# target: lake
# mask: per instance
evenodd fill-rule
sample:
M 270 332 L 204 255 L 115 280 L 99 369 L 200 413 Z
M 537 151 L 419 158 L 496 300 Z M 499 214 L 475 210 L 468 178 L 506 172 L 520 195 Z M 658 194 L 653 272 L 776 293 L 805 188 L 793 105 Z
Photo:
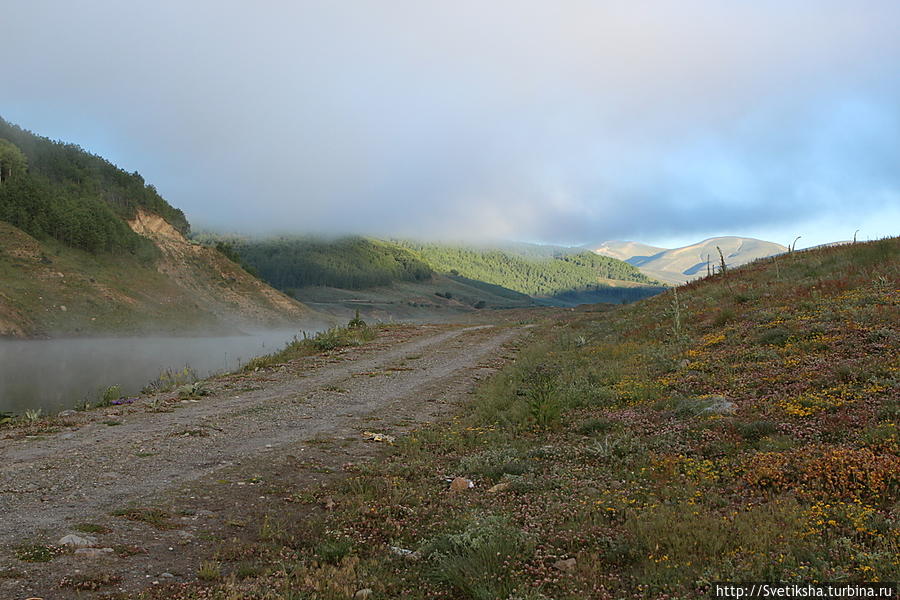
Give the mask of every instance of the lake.
M 252 358 L 279 350 L 295 336 L 302 337 L 302 331 L 281 329 L 254 332 L 250 334 L 218 337 L 75 338 L 44 340 L 0 340 L 0 412 L 22 413 L 26 410 L 40 408 L 48 415 L 86 402 L 96 402 L 107 386 L 120 385 L 124 394 L 133 395 L 167 370 L 180 371 L 187 366 L 201 378 L 218 373 L 236 370 Z

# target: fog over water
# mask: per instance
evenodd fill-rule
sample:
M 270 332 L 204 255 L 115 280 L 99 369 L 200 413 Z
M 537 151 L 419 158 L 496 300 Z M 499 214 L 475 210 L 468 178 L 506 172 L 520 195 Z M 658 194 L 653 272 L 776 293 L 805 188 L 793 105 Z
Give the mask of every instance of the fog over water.
M 45 340 L 16 340 L 0 341 L 0 412 L 21 413 L 28 409 L 41 408 L 45 414 L 73 407 L 85 401 L 96 402 L 106 387 L 119 384 L 126 395 L 134 395 L 167 369 L 180 370 L 188 366 L 201 377 L 236 369 L 253 357 L 277 351 L 294 337 L 303 335 L 300 329 L 279 329 L 253 332 L 247 335 L 204 337 L 81 338 Z M 309 333 L 320 332 L 320 328 L 305 330 Z

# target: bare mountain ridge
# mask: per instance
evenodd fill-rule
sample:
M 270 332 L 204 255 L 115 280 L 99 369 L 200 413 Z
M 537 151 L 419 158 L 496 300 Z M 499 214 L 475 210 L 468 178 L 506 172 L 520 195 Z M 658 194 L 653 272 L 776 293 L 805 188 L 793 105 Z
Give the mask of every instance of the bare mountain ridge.
M 589 248 L 599 254 L 623 260 L 639 268 L 644 274 L 671 284 L 679 284 L 707 274 L 707 264 L 712 269 L 720 263 L 719 250 L 720 248 L 727 266 L 734 267 L 762 258 L 786 252 L 788 248 L 780 244 L 752 238 L 728 236 L 710 238 L 695 244 L 673 249 L 666 249 L 630 241 L 607 241 Z

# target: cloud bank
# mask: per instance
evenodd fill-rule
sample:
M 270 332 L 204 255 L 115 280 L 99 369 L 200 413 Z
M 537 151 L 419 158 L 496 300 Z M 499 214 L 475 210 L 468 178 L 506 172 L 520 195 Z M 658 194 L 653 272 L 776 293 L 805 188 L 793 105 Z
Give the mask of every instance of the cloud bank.
M 728 3 L 712 1 L 598 2 L 464 1 L 449 3 L 396 0 L 350 2 L 63 2 L 37 0 L 5 7 L 0 52 L 6 58 L 0 97 L 0 116 L 41 133 L 76 142 L 145 177 L 197 224 L 242 231 L 359 232 L 380 235 L 510 238 L 575 243 L 621 238 L 651 241 L 676 236 L 821 228 L 806 235 L 811 240 L 863 222 L 883 228 L 878 234 L 900 233 L 900 68 L 900 4 L 888 0 Z

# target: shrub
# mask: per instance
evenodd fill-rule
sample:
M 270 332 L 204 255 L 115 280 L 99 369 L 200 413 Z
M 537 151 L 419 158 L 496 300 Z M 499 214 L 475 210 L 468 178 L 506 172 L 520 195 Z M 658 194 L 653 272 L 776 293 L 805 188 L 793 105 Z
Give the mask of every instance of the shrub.
M 578 433 L 585 435 L 590 435 L 598 433 L 609 433 L 620 428 L 621 424 L 617 421 L 604 418 L 594 418 L 585 421 L 580 425 L 577 428 Z
M 221 578 L 221 568 L 219 563 L 215 561 L 204 561 L 198 570 L 197 576 L 200 581 L 215 581 Z
M 792 333 L 783 327 L 774 327 L 764 331 L 756 337 L 756 341 L 758 344 L 765 345 L 784 346 L 790 337 Z
M 324 563 L 335 565 L 339 564 L 345 557 L 349 556 L 352 549 L 352 543 L 346 539 L 328 539 L 321 542 L 316 549 L 316 556 Z
M 740 435 L 746 440 L 750 442 L 755 442 L 761 439 L 777 432 L 777 427 L 773 422 L 762 420 L 759 420 L 748 423 L 737 423 L 736 427 Z
M 101 406 L 106 406 L 110 405 L 114 401 L 120 399 L 123 395 L 121 386 L 117 385 L 113 385 L 106 388 L 103 392 L 101 396 Z
M 360 317 L 358 308 L 355 312 L 355 316 L 349 321 L 347 327 L 351 329 L 354 329 L 366 327 L 368 325 Z
M 526 378 L 524 394 L 526 398 L 530 416 L 533 423 L 539 429 L 549 428 L 558 424 L 562 409 L 558 391 L 558 374 L 545 366 L 541 366 L 530 373 Z
M 194 382 L 194 383 L 185 385 L 178 388 L 178 395 L 182 398 L 191 398 L 205 396 L 210 393 L 203 382 Z
M 453 534 L 444 534 L 432 540 L 422 549 L 421 554 L 427 558 L 430 564 L 430 575 L 433 580 L 448 585 L 466 597 L 476 600 L 494 600 L 498 598 L 506 598 L 516 589 L 511 577 L 511 564 L 523 555 L 529 545 L 523 534 L 502 518 L 491 516 L 472 521 L 460 532 Z
M 524 461 L 520 452 L 511 448 L 491 448 L 477 454 L 465 457 L 460 460 L 459 467 L 461 472 L 466 474 L 479 475 L 492 479 L 500 479 L 504 474 L 521 475 L 529 471 L 529 464 Z

